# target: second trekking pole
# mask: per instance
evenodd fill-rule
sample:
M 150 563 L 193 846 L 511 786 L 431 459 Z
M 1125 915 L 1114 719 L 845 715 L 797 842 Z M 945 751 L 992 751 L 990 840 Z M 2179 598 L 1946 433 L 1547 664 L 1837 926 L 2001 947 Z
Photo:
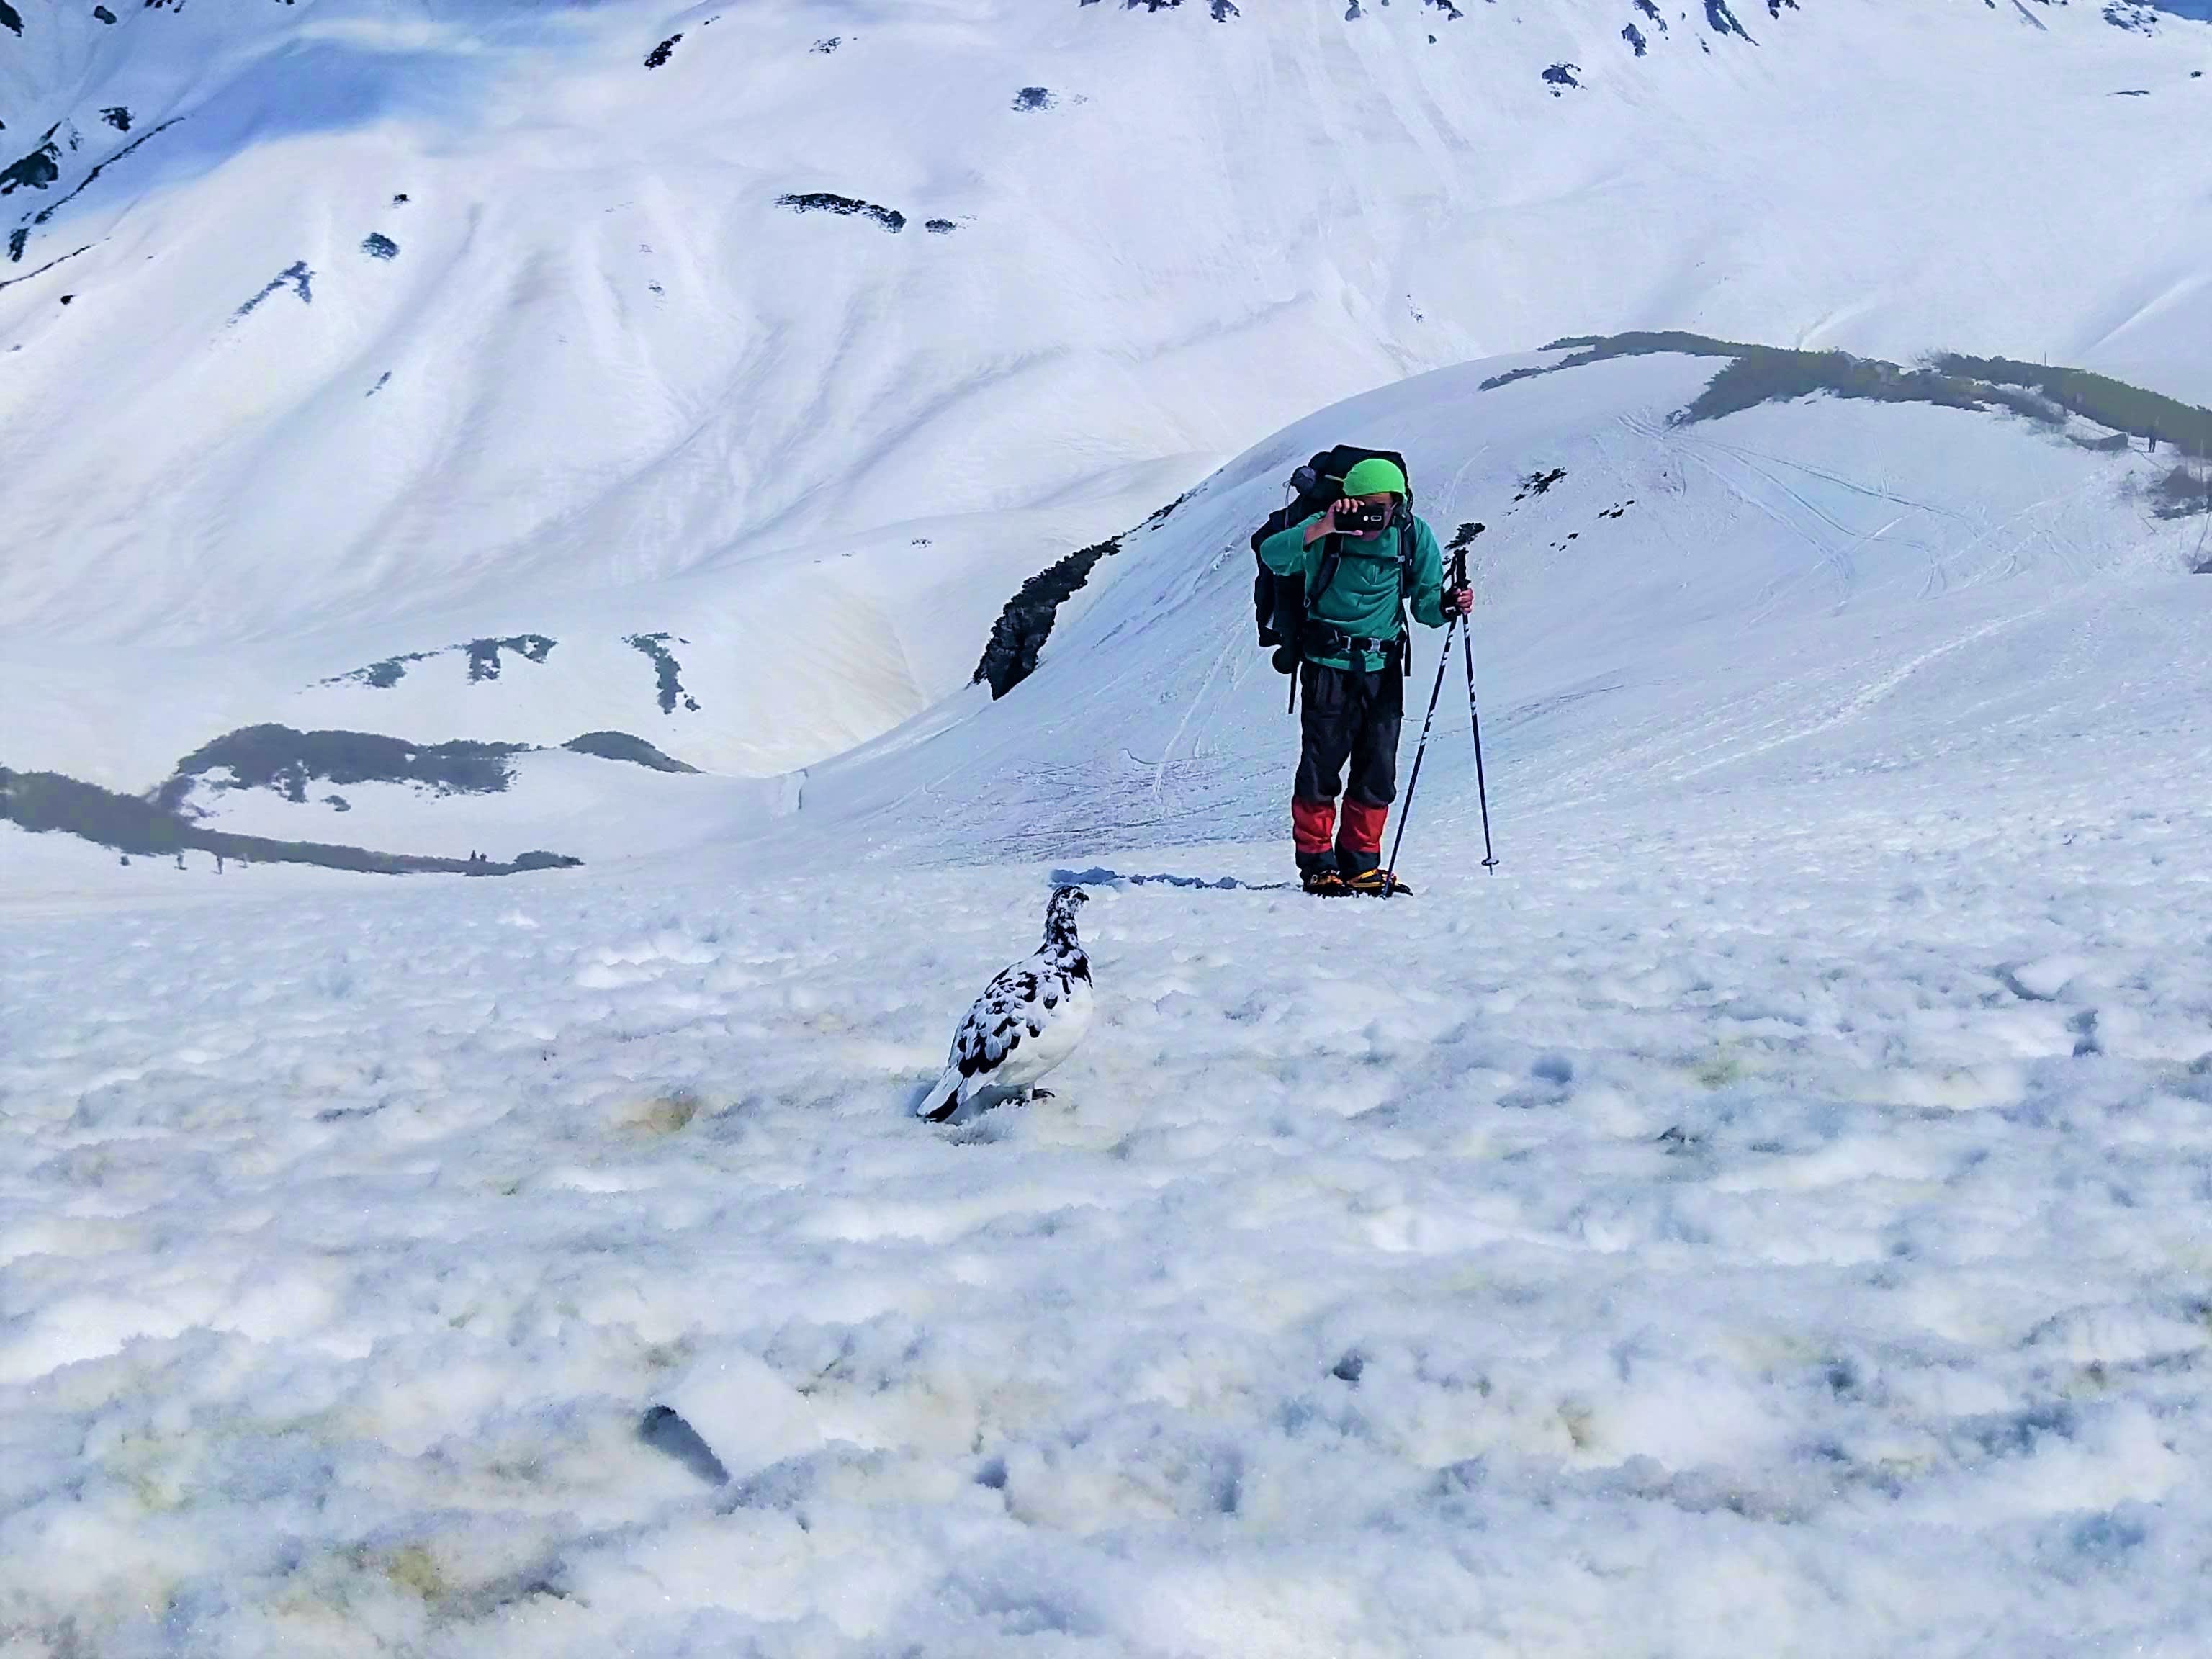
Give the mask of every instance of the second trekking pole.
M 1412 801 L 1418 782 L 1425 747 L 1457 630 L 1448 627 L 1437 672 L 1417 748 L 1415 761 L 1408 779 L 1404 802 L 1400 809 L 1398 825 L 1384 878 L 1383 896 L 1394 896 L 1396 887 L 1395 869 L 1402 843 Z
M 1471 616 L 1462 619 L 1468 632 L 1466 658 L 1468 690 L 1478 790 L 1485 842 L 1484 868 L 1493 875 L 1499 861 L 1493 852 L 1486 797 L 1486 787 L 1475 689 L 1474 656 Z M 1464 584 L 1463 555 L 1460 578 Z

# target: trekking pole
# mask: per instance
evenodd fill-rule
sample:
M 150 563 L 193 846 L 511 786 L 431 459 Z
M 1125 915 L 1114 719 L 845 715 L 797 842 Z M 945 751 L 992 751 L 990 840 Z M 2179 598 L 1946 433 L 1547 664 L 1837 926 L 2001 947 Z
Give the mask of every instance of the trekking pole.
M 1486 853 L 1482 866 L 1493 875 L 1499 860 L 1494 856 L 1486 799 L 1486 790 L 1475 686 L 1474 653 L 1471 615 L 1460 618 L 1467 631 L 1466 671 L 1471 726 Z M 1455 572 L 1457 586 L 1467 586 L 1466 556 L 1464 548 L 1457 554 Z
M 1448 629 L 1435 682 L 1417 748 L 1416 758 L 1408 781 L 1384 882 L 1383 896 L 1394 896 L 1395 889 L 1395 868 L 1402 843 L 1413 794 L 1417 786 L 1427 741 L 1457 629 Z M 1401 649 L 1409 647 L 1409 640 Z

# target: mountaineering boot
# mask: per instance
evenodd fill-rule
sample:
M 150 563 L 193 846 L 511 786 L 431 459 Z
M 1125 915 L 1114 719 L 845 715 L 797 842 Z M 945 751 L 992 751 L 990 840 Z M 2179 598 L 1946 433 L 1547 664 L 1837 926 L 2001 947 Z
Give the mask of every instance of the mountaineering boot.
M 1302 889 L 1310 895 L 1326 896 L 1344 896 L 1352 890 L 1335 868 L 1332 866 L 1309 869 L 1302 872 Z
M 1370 868 L 1358 872 L 1343 881 L 1342 890 L 1355 894 L 1376 896 L 1410 896 L 1414 890 L 1402 881 L 1393 879 L 1389 872 L 1378 868 Z

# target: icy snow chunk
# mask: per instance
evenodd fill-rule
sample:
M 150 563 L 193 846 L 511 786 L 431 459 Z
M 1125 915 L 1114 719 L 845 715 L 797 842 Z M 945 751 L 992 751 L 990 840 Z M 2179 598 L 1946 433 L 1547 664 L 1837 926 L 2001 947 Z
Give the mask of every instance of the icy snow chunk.
M 782 1460 L 818 1449 L 824 1441 L 813 1407 L 756 1356 L 739 1351 L 701 1357 L 678 1382 L 660 1392 L 655 1406 L 676 1414 L 729 1477 L 742 1479 Z M 664 1438 L 677 1438 L 672 1427 L 663 1427 Z
M 2015 993 L 2027 1000 L 2055 1000 L 2062 990 L 2091 965 L 2086 958 L 2071 955 L 2055 955 L 2012 968 L 2001 975 Z

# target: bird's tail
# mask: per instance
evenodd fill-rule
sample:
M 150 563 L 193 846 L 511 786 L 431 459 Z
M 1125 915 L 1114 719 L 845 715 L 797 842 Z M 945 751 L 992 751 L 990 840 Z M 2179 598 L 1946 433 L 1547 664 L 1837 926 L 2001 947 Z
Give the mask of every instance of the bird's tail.
M 915 1109 L 915 1115 L 933 1121 L 940 1121 L 950 1116 L 957 1107 L 963 1076 L 957 1066 L 948 1066 L 944 1073 Z

